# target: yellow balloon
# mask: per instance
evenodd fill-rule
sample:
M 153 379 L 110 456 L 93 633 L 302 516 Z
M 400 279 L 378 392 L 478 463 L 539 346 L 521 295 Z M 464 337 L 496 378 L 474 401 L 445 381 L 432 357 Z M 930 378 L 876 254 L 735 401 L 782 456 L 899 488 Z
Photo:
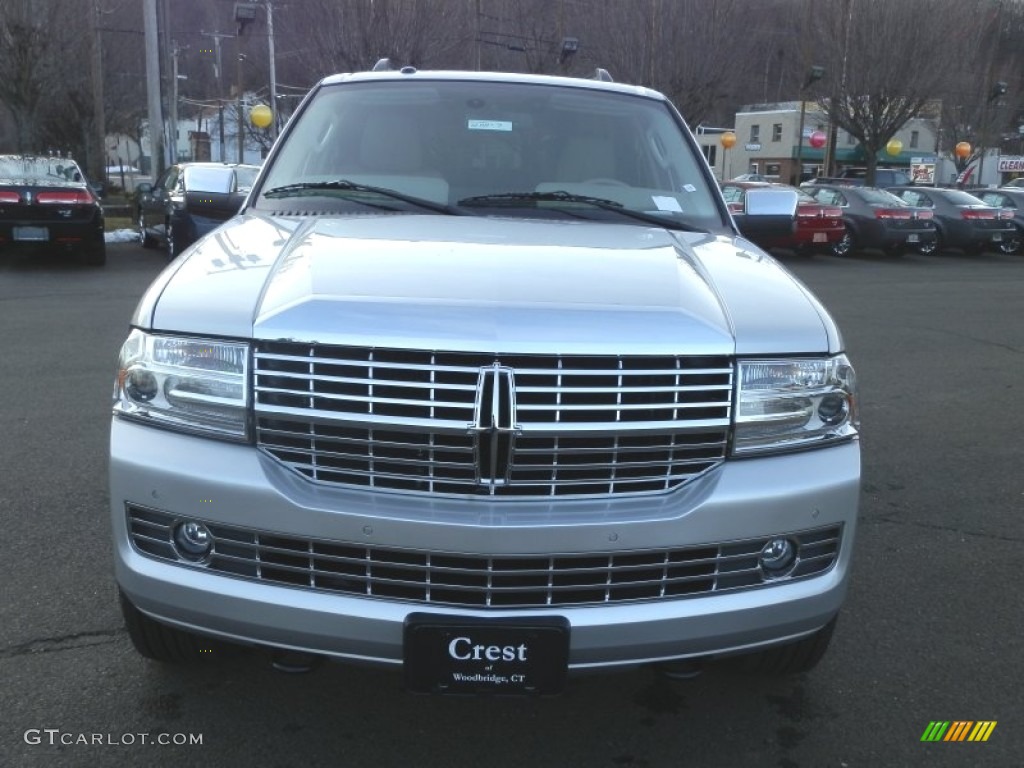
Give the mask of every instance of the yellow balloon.
M 725 149 L 728 149 L 732 147 L 736 144 L 736 134 L 730 131 L 728 131 L 720 135 L 720 142 Z
M 899 155 L 903 148 L 903 143 L 899 139 L 893 138 L 886 144 L 886 151 L 889 155 L 894 156 Z
M 252 124 L 259 128 L 265 128 L 269 126 L 274 118 L 271 110 L 267 105 L 259 104 L 250 109 L 250 120 Z

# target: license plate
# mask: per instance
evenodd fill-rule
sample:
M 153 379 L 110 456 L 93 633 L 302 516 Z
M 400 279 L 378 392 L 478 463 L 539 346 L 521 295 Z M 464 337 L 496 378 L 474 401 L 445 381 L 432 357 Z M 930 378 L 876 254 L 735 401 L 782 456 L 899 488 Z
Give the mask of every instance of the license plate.
M 817 243 L 822 242 L 827 242 L 827 233 L 813 233 L 813 242 Z
M 911 243 L 915 243 L 919 242 L 919 235 L 917 234 L 909 234 L 907 238 L 907 242 Z
M 415 613 L 407 617 L 404 628 L 403 665 L 406 686 L 411 692 L 453 694 L 511 694 L 530 695 L 559 693 L 563 688 L 567 672 L 570 627 L 567 619 L 555 617 L 480 620 Z
M 49 230 L 45 227 L 36 227 L 22 226 L 22 227 L 12 227 L 12 236 L 15 241 L 49 241 Z

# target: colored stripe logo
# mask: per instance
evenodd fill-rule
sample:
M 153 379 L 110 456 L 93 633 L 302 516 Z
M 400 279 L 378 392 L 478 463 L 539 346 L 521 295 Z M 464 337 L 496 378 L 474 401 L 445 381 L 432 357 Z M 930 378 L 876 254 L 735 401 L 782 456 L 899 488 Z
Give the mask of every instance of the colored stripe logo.
M 979 742 L 988 741 L 998 721 L 930 721 L 921 737 L 921 742 L 936 742 L 940 741 L 961 742 L 966 741 Z

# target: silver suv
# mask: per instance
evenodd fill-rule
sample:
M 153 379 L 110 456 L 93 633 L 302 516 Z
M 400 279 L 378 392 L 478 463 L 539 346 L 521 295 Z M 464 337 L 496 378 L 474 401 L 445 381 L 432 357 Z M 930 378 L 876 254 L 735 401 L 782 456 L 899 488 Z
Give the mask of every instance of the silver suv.
M 656 663 L 683 674 L 705 659 L 744 653 L 752 668 L 794 673 L 814 666 L 827 646 L 846 591 L 857 513 L 860 470 L 855 376 L 834 321 L 807 288 L 739 233 L 687 125 L 663 95 L 601 80 L 407 69 L 331 76 L 314 87 L 276 144 L 239 215 L 201 239 L 167 267 L 141 299 L 119 356 L 111 435 L 110 494 L 117 578 L 127 627 L 139 652 L 160 661 L 184 661 L 233 643 L 270 648 L 280 666 L 301 670 L 324 658 L 391 665 L 414 691 L 551 693 L 578 671 Z M 769 190 L 746 213 L 776 210 L 790 227 L 796 194 Z

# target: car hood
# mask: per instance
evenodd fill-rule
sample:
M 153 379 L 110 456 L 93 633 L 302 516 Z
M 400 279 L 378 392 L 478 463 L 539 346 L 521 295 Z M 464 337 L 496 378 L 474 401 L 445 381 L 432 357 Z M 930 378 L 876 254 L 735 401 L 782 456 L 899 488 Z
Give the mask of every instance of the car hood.
M 842 342 L 831 319 L 810 292 L 773 259 L 743 239 L 625 224 L 409 214 L 357 217 L 272 217 L 249 212 L 234 219 L 201 240 L 162 273 L 140 302 L 133 323 L 139 327 L 184 334 L 382 347 L 507 352 L 670 354 L 808 354 L 840 351 Z

